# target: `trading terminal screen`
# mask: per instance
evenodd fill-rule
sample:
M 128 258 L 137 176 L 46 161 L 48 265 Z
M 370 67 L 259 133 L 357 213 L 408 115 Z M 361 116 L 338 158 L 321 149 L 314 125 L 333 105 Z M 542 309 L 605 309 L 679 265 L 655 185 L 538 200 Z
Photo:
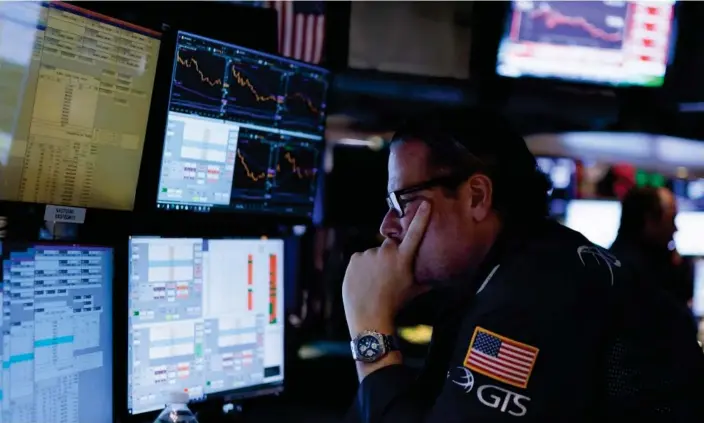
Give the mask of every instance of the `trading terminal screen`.
M 160 42 L 158 33 L 60 2 L 13 2 L 1 1 L 0 6 L 0 200 L 45 203 L 74 206 L 129 210 L 133 207 Z
M 283 382 L 284 339 L 283 304 L 283 240 L 263 239 L 200 239 L 135 237 L 130 240 L 128 371 L 128 410 L 132 415 L 162 409 L 172 391 L 186 391 L 192 400 L 199 401 L 211 394 L 253 395 L 266 389 L 281 387 Z
M 511 2 L 511 12 L 506 21 L 504 34 L 499 49 L 497 71 L 501 76 L 512 77 L 527 76 L 599 83 L 607 85 L 644 86 L 658 87 L 663 85 L 664 79 L 674 42 L 674 1 L 534 1 L 519 0 Z
M 4 423 L 32 423 L 45 422 L 68 423 L 104 422 L 113 421 L 113 362 L 112 303 L 113 251 L 107 247 L 38 244 L 34 245 L 2 242 L 2 290 L 2 377 L 0 381 L 0 416 Z
M 692 309 L 695 316 L 704 317 L 704 258 L 699 258 L 694 263 L 694 288 Z
M 212 211 L 238 211 L 311 216 L 316 193 L 316 179 L 321 161 L 326 113 L 326 96 L 329 84 L 329 72 L 321 68 L 258 52 L 185 32 L 178 32 L 168 115 L 157 198 L 157 208 L 169 210 Z

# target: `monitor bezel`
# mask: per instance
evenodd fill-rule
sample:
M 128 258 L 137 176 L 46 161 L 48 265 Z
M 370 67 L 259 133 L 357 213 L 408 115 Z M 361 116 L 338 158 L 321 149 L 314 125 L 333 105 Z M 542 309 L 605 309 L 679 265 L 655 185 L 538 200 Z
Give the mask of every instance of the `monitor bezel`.
M 179 210 L 158 208 L 158 194 L 170 100 L 173 72 L 173 66 L 179 33 L 183 32 L 203 38 L 231 45 L 239 48 L 321 71 L 327 75 L 328 89 L 324 98 L 328 104 L 334 78 L 333 73 L 325 67 L 290 58 L 277 53 L 278 45 L 264 46 L 252 46 L 251 37 L 234 41 L 231 33 L 219 31 L 215 28 L 195 28 L 191 25 L 181 25 L 177 28 L 165 25 L 162 32 L 161 46 L 157 67 L 157 75 L 158 87 L 155 86 L 146 137 L 152 141 L 144 147 L 135 210 L 144 211 L 168 218 L 173 216 L 179 219 L 187 218 L 205 222 L 209 219 L 224 219 L 236 217 L 242 217 L 250 223 L 265 224 L 275 221 L 284 225 L 306 224 L 312 222 L 315 204 L 311 204 L 307 214 L 263 210 L 238 210 L 229 205 L 225 207 L 212 207 L 206 212 L 190 210 Z M 325 130 L 323 130 L 318 165 L 321 170 L 326 146 Z M 318 171 L 313 182 L 317 188 L 323 172 Z M 326 120 L 329 113 L 326 109 Z
M 641 83 L 601 81 L 587 77 L 583 78 L 552 75 L 541 76 L 532 74 L 525 74 L 517 76 L 509 76 L 498 73 L 501 62 L 501 50 L 513 17 L 514 7 L 513 1 L 508 2 L 501 24 L 501 28 L 494 60 L 494 73 L 499 79 L 509 81 L 521 81 L 527 83 L 546 83 L 572 85 L 578 87 L 601 87 L 616 90 L 655 90 L 662 89 L 667 83 L 677 48 L 679 27 L 679 15 L 681 0 L 675 0 L 672 5 L 673 11 L 670 30 L 668 37 L 668 54 L 665 62 L 666 68 L 661 85 L 649 86 Z M 635 3 L 639 0 L 627 0 L 628 3 Z
M 282 361 L 284 369 L 283 377 L 280 381 L 270 382 L 242 388 L 226 390 L 208 394 L 197 400 L 191 400 L 188 406 L 197 411 L 201 406 L 211 408 L 215 407 L 219 404 L 234 402 L 280 394 L 284 392 L 286 381 L 287 354 L 286 341 L 287 336 L 286 323 L 284 319 L 283 324 L 282 349 Z M 264 235 L 258 236 L 253 235 L 239 236 L 211 236 L 205 237 L 145 234 L 133 234 L 128 237 L 126 259 L 129 260 L 132 241 L 136 239 L 193 239 L 216 240 L 271 240 L 280 241 L 283 247 L 282 256 L 282 266 L 286 264 L 286 247 L 287 237 L 283 235 L 273 237 Z M 129 418 L 147 418 L 158 415 L 161 409 L 135 413 L 127 407 L 129 398 L 129 385 L 124 385 L 124 404 L 123 408 Z M 129 335 L 129 280 L 125 290 L 125 305 L 126 315 L 124 332 L 125 346 L 122 353 L 125 358 L 125 364 L 129 358 L 127 346 Z M 281 300 L 285 302 L 285 292 L 287 288 L 287 281 L 283 278 L 281 282 L 282 289 Z M 129 380 L 129 367 L 125 365 L 124 379 Z M 284 315 L 280 318 L 285 319 L 286 311 L 284 302 Z M 284 271 L 280 277 L 285 277 Z

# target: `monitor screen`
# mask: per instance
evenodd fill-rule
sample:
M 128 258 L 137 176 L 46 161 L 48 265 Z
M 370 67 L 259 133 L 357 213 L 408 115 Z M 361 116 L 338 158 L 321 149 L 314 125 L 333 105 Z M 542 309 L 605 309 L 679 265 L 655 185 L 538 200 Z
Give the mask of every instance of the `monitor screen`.
M 674 40 L 674 1 L 519 1 L 511 1 L 511 10 L 505 24 L 505 30 L 500 44 L 497 65 L 498 74 L 508 77 L 520 77 L 525 76 L 597 83 L 607 85 L 662 87 Z
M 681 211 L 697 211 L 704 212 L 704 179 L 699 178 L 694 180 L 674 179 L 672 182 L 672 190 L 676 196 L 678 206 Z
M 178 31 L 170 98 L 157 197 L 157 207 L 164 210 L 215 211 L 235 211 L 312 216 L 316 190 L 316 179 L 322 155 L 329 73 L 324 69 L 196 35 Z
M 692 309 L 695 316 L 704 317 L 704 258 L 700 258 L 694 262 L 694 293 L 692 301 Z
M 113 341 L 112 310 L 113 250 L 105 247 L 49 244 L 26 244 L 2 242 L 2 368 L 0 383 L 0 405 L 2 422 L 45 422 L 58 421 L 73 423 L 113 421 Z
M 150 105 L 159 47 L 159 33 L 60 2 L 4 2 L 0 3 L 0 139 L 0 200 L 4 200 L 124 210 L 132 210 Z
M 676 225 L 678 230 L 675 234 L 674 238 L 676 247 L 680 255 L 687 256 L 704 256 L 704 212 L 686 211 L 680 211 L 676 218 Z
M 134 237 L 130 240 L 128 350 L 128 410 L 132 415 L 162 409 L 172 391 L 187 392 L 192 400 L 202 400 L 213 394 L 236 396 L 254 395 L 282 387 L 284 354 L 283 240 L 267 239 L 203 239 Z
M 564 225 L 583 234 L 588 240 L 595 244 L 604 248 L 609 248 L 616 238 L 620 224 L 621 212 L 621 203 L 617 201 L 583 200 L 574 200 L 567 203 Z
M 536 160 L 539 168 L 550 180 L 553 189 L 549 192 L 550 198 L 550 215 L 555 218 L 559 218 L 564 215 L 567 202 L 576 196 L 577 186 L 577 166 L 574 159 L 556 157 L 538 156 Z

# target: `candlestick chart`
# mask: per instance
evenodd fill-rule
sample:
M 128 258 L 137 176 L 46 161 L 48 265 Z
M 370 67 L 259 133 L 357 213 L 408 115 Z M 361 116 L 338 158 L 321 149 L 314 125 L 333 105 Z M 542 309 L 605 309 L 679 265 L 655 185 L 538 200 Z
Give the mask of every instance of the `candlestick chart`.
M 186 108 L 208 113 L 216 113 L 221 109 L 223 93 L 223 78 L 226 67 L 226 59 L 213 55 L 206 51 L 180 48 L 177 52 L 173 82 L 172 87 L 171 106 Z

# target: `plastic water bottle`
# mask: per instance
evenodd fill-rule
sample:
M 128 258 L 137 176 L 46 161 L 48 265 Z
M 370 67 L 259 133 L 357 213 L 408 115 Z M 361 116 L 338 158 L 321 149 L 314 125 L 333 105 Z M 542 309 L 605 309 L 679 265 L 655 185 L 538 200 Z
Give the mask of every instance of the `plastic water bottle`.
M 158 416 L 154 423 L 198 423 L 194 414 L 187 406 L 189 399 L 188 393 L 182 392 L 172 392 L 169 396 L 169 402 L 165 409 Z

